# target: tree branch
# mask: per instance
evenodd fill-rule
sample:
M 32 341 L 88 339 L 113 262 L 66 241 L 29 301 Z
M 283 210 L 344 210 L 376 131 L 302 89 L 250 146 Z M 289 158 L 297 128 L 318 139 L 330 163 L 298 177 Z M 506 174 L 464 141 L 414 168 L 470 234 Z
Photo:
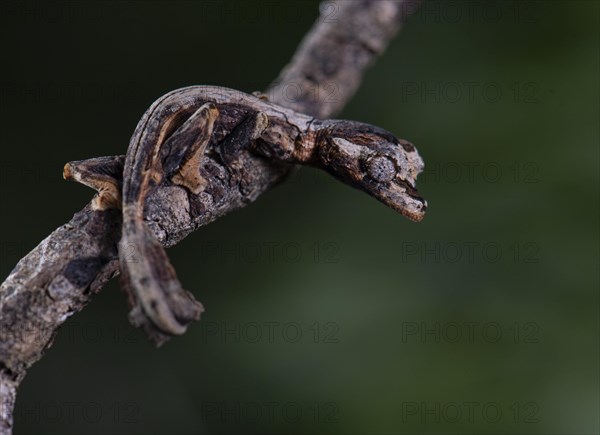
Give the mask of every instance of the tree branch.
M 118 243 L 121 233 L 121 216 L 118 210 L 92 211 L 89 204 L 74 215 L 71 221 L 57 229 L 21 260 L 0 287 L 0 435 L 12 433 L 13 413 L 17 388 L 30 366 L 42 357 L 43 353 L 51 344 L 58 329 L 68 317 L 82 309 L 106 282 L 118 274 Z M 317 117 L 328 117 L 341 110 L 358 88 L 366 68 L 378 54 L 382 53 L 408 14 L 414 11 L 418 0 L 346 0 L 338 2 L 327 1 L 322 4 L 320 17 L 304 39 L 291 61 L 266 93 L 272 102 Z M 247 204 L 248 200 L 239 190 L 225 186 L 219 194 L 184 210 L 184 205 L 176 195 L 168 199 L 170 216 L 164 218 L 165 211 L 153 208 L 151 200 L 146 213 L 147 222 L 163 245 L 172 246 L 195 229 Z M 291 168 L 255 157 L 251 163 L 258 176 L 253 181 L 252 200 L 282 179 Z M 156 194 L 164 200 L 172 193 L 161 187 Z

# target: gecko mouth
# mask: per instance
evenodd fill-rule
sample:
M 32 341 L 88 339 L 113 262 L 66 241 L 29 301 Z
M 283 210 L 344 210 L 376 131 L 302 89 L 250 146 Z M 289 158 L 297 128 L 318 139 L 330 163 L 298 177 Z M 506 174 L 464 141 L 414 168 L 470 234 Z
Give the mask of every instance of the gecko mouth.
M 380 201 L 402 215 L 415 222 L 419 222 L 424 218 L 427 207 L 427 201 L 423 199 L 415 188 L 406 180 L 397 177 L 384 185 L 375 185 L 367 186 L 367 191 Z

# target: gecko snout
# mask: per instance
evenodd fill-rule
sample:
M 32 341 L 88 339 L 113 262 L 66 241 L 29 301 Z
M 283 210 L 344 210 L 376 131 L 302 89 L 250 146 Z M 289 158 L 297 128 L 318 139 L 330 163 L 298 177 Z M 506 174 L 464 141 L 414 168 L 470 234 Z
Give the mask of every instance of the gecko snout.
M 63 179 L 67 180 L 71 180 L 73 178 L 72 173 L 72 169 L 70 163 L 66 163 L 63 168 Z

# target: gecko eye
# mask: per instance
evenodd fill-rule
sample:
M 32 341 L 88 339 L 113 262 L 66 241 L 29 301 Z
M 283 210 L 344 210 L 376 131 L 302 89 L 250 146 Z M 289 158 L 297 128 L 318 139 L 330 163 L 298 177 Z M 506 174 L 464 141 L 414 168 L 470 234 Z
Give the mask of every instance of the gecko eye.
M 388 182 L 392 180 L 396 175 L 396 170 L 394 162 L 388 158 L 383 156 L 376 156 L 369 159 L 366 164 L 367 168 L 368 175 L 373 179 L 378 182 Z

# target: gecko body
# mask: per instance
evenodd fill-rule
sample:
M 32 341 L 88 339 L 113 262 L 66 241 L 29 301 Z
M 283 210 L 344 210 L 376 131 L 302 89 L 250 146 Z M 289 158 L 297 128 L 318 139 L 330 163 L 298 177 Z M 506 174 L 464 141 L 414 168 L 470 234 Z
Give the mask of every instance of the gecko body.
M 97 189 L 99 193 L 94 202 L 95 209 L 122 207 L 123 226 L 120 250 L 121 283 L 128 295 L 131 307 L 130 318 L 134 324 L 143 328 L 153 341 L 160 344 L 171 336 L 182 334 L 190 322 L 199 318 L 203 308 L 181 285 L 161 243 L 156 239 L 144 220 L 147 199 L 158 186 L 171 185 L 184 189 L 190 197 L 197 197 L 211 188 L 206 163 L 209 159 L 219 161 L 225 170 L 222 177 L 229 186 L 244 189 L 252 183 L 247 182 L 254 174 L 245 156 L 249 154 L 280 164 L 301 164 L 319 167 L 346 183 L 365 191 L 411 220 L 418 221 L 425 215 L 426 203 L 416 191 L 416 178 L 424 163 L 413 145 L 380 128 L 360 122 L 341 120 L 321 120 L 283 108 L 260 97 L 221 87 L 205 86 L 193 86 L 173 91 L 158 99 L 144 114 L 133 135 L 124 161 L 117 162 L 118 169 L 110 169 L 97 159 L 66 164 L 64 177 L 74 179 Z M 113 175 L 123 166 L 122 185 Z

